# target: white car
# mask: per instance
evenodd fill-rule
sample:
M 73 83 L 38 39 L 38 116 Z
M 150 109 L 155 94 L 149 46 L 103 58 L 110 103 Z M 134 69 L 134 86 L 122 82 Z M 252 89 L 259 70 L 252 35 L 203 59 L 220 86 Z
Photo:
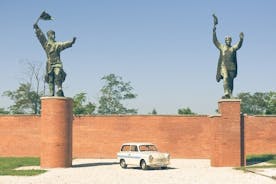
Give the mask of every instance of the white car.
M 157 150 L 156 146 L 151 143 L 126 143 L 121 146 L 121 150 L 117 153 L 117 157 L 122 168 L 126 168 L 128 165 L 139 166 L 144 170 L 145 170 L 149 167 L 158 167 L 164 169 L 169 165 L 170 161 L 170 157 L 169 153 L 162 153 Z

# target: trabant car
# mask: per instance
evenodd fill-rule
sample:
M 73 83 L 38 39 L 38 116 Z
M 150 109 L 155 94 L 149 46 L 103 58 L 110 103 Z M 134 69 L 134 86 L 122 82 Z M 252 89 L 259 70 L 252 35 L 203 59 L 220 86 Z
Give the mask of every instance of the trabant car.
M 160 168 L 165 169 L 170 163 L 170 154 L 168 153 L 164 153 L 158 152 L 158 151 L 155 145 L 151 143 L 126 143 L 121 146 L 120 152 L 117 153 L 117 157 L 121 167 L 125 169 L 128 165 L 139 166 L 141 167 L 141 169 L 145 170 L 149 167 Z

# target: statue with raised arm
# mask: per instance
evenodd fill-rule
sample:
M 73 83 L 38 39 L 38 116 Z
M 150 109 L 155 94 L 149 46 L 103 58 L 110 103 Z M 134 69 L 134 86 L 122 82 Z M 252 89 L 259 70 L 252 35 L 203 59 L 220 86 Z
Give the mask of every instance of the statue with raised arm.
M 35 23 L 33 27 L 34 27 L 36 35 L 46 53 L 47 57 L 45 81 L 49 84 L 50 96 L 55 96 L 55 93 L 56 93 L 57 96 L 64 96 L 64 94 L 62 88 L 62 84 L 65 80 L 66 76 L 66 74 L 63 69 L 63 66 L 60 57 L 61 50 L 62 51 L 67 48 L 72 47 L 76 40 L 76 37 L 73 38 L 72 41 L 62 42 L 56 42 L 55 37 L 55 33 L 52 29 L 47 32 L 47 38 L 39 27 L 38 22 L 40 19 L 45 20 L 52 20 L 52 18 L 48 13 L 44 12 L 42 12 L 42 13 Z M 55 84 L 57 87 L 57 92 L 55 92 L 55 89 Z
M 217 72 L 216 79 L 218 83 L 222 78 L 223 81 L 224 95 L 222 98 L 228 99 L 232 97 L 234 78 L 236 78 L 237 74 L 237 58 L 236 54 L 237 50 L 241 48 L 243 42 L 244 36 L 245 35 L 241 32 L 239 36 L 240 38 L 239 42 L 233 46 L 231 45 L 232 39 L 230 36 L 226 36 L 225 39 L 225 45 L 220 43 L 217 39 L 216 32 L 216 25 L 218 24 L 218 20 L 216 16 L 213 14 L 214 21 L 213 34 L 213 42 L 215 46 L 219 49 L 220 53 L 220 54 L 217 67 Z

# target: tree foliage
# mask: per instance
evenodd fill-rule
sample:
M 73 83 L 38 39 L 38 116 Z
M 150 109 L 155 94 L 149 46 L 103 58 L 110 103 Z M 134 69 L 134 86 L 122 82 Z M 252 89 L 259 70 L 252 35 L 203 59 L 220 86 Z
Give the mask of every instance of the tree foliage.
M 188 107 L 186 108 L 182 108 L 178 109 L 178 114 L 181 115 L 193 115 L 197 113 L 192 112 L 192 110 Z
M 157 115 L 157 112 L 155 108 L 154 108 L 151 113 L 153 115 Z
M 93 114 L 96 108 L 96 105 L 90 102 L 87 102 L 87 100 L 86 93 L 82 93 L 84 92 L 77 94 L 73 97 L 73 114 L 76 115 L 86 115 Z
M 37 92 L 31 90 L 31 84 L 29 83 L 20 83 L 20 84 L 17 90 L 13 91 L 5 91 L 3 94 L 3 95 L 9 97 L 13 102 L 14 100 L 14 104 L 9 107 L 10 113 L 13 114 L 30 114 L 28 113 L 35 114 L 39 114 L 40 112 L 40 107 L 41 105 L 40 100 L 41 94 L 37 94 Z
M 23 82 L 20 83 L 18 89 L 14 90 L 15 91 L 10 90 L 3 93 L 3 97 L 4 96 L 8 97 L 15 103 L 9 107 L 10 113 L 13 114 L 40 114 L 40 110 L 41 104 L 40 99 L 41 95 L 42 97 L 43 91 L 41 88 L 41 84 L 43 81 L 43 74 L 41 68 L 43 63 L 39 63 L 23 62 L 24 73 Z
M 126 108 L 123 104 L 126 100 L 135 99 L 137 95 L 132 92 L 133 88 L 130 84 L 130 82 L 124 82 L 120 76 L 116 76 L 115 74 L 111 74 L 104 76 L 102 79 L 105 83 L 101 90 L 100 89 L 101 95 L 99 101 L 98 113 L 101 114 L 135 114 L 137 113 L 137 109 L 130 109 Z
M 276 114 L 276 92 L 267 92 L 261 93 L 263 92 L 257 92 L 252 95 L 248 92 L 244 92 L 246 93 L 239 93 L 237 96 L 237 98 L 241 99 L 241 110 L 243 113 L 250 114 L 256 114 L 260 115 L 269 114 Z
M 5 110 L 5 108 L 0 108 L 0 114 L 9 114 L 9 111 Z

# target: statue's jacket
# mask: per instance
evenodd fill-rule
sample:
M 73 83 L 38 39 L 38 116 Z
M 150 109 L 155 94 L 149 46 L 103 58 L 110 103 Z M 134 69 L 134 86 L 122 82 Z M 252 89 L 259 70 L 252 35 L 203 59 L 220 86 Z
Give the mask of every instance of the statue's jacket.
M 72 47 L 72 43 L 73 44 L 71 41 L 63 42 L 59 42 L 47 40 L 44 34 L 41 29 L 38 26 L 35 28 L 35 32 L 42 46 L 46 53 L 47 57 L 46 69 L 46 73 L 49 75 L 52 75 L 54 71 L 53 72 L 54 68 L 59 68 L 62 76 L 62 81 L 66 80 L 65 79 L 66 74 L 63 70 L 63 66 L 60 57 L 60 52 L 67 48 Z M 46 78 L 46 82 L 48 82 L 48 78 L 46 75 L 45 80 Z
M 213 41 L 216 47 L 220 50 L 220 54 L 218 62 L 216 79 L 217 79 L 218 83 L 222 78 L 223 80 L 223 76 L 221 74 L 221 69 L 224 68 L 228 71 L 230 71 L 234 73 L 234 79 L 237 75 L 237 59 L 236 52 L 241 46 L 243 41 L 241 38 L 240 41 L 238 43 L 231 47 L 221 44 L 217 39 L 216 33 L 214 30 L 213 35 Z

